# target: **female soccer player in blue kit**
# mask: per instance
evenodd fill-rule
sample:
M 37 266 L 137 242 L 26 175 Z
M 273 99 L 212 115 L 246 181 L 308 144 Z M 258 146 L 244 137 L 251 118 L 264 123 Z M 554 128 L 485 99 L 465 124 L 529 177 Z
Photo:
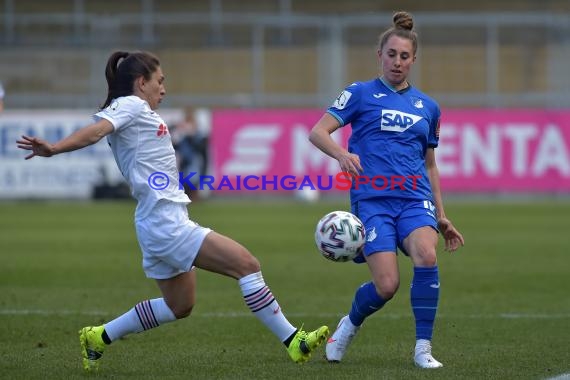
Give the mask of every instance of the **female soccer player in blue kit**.
M 353 83 L 344 90 L 313 128 L 309 137 L 311 142 L 325 153 L 338 160 L 342 171 L 355 176 L 350 194 L 352 212 L 362 220 L 366 227 L 367 237 L 362 256 L 354 261 L 367 262 L 373 279 L 356 290 L 350 313 L 341 319 L 334 334 L 329 338 L 326 347 L 326 359 L 332 362 L 340 362 L 348 346 L 366 318 L 382 308 L 395 294 L 399 286 L 399 274 L 396 253 L 398 248 L 412 259 L 414 274 L 411 286 L 411 302 L 416 324 L 415 364 L 422 368 L 437 368 L 443 365 L 431 355 L 431 342 L 439 295 L 439 284 L 436 250 L 439 230 L 444 237 L 446 250 L 455 251 L 465 240 L 445 214 L 441 196 L 439 175 L 433 150 L 438 146 L 440 110 L 436 102 L 409 84 L 407 77 L 416 58 L 417 36 L 413 29 L 413 18 L 406 12 L 397 12 L 393 18 L 394 25 L 380 36 L 378 54 L 383 76 L 366 82 Z M 350 123 L 352 128 L 348 151 L 336 144 L 330 136 L 335 130 Z M 379 178 L 390 180 L 388 184 Z
M 143 268 L 147 277 L 155 279 L 163 297 L 142 301 L 122 315 L 102 325 L 84 327 L 79 332 L 84 370 L 96 371 L 106 346 L 128 334 L 142 332 L 189 316 L 195 304 L 196 276 L 195 267 L 237 279 L 244 301 L 254 315 L 284 344 L 291 359 L 298 363 L 306 362 L 328 334 L 328 327 L 324 326 L 309 333 L 292 325 L 285 316 L 262 275 L 259 261 L 244 247 L 232 239 L 199 225 L 188 218 L 187 206 L 191 201 L 174 180 L 167 182 L 167 187 L 157 190 L 149 185 L 155 173 L 165 174 L 174 179 L 178 178 L 175 154 L 166 124 L 156 111 L 165 94 L 164 77 L 158 58 L 147 52 L 124 52 L 118 51 L 109 56 L 105 72 L 108 84 L 108 96 L 101 110 L 93 116 L 96 121 L 54 144 L 35 137 L 23 136 L 18 142 L 18 147 L 32 152 L 25 159 L 37 156 L 50 157 L 54 155 L 79 149 L 95 143 L 106 136 L 118 166 L 129 184 L 137 203 L 135 214 L 135 227 L 143 258 Z

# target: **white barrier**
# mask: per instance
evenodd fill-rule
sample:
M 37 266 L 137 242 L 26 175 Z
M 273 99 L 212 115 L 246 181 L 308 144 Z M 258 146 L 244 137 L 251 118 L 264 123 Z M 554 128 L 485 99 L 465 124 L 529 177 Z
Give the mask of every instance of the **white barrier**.
M 36 157 L 30 160 L 23 160 L 28 153 L 18 148 L 16 142 L 22 135 L 38 136 L 52 142 L 56 141 L 70 134 L 74 131 L 92 122 L 93 110 L 52 111 L 48 110 L 30 110 L 28 111 L 6 111 L 0 114 L 0 198 L 11 199 L 21 198 L 56 199 L 86 199 L 91 197 L 94 186 L 105 181 L 115 184 L 123 181 L 122 176 L 117 168 L 112 154 L 105 139 L 90 147 L 48 158 Z M 178 110 L 161 110 L 161 114 L 167 123 L 173 123 L 182 119 L 183 113 Z

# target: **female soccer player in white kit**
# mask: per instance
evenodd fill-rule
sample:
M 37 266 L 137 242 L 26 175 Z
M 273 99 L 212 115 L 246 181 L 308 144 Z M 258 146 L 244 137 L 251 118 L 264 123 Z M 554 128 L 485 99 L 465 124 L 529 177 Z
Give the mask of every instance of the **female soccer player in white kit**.
M 173 147 L 166 123 L 155 111 L 165 95 L 164 78 L 158 58 L 147 52 L 119 52 L 111 54 L 105 72 L 108 85 L 108 96 L 100 112 L 94 115 L 95 122 L 53 144 L 39 138 L 24 136 L 17 142 L 19 148 L 32 151 L 25 159 L 37 156 L 50 157 L 54 155 L 79 149 L 95 143 L 106 135 L 118 166 L 131 188 L 133 196 L 138 200 L 135 215 L 136 232 L 143 256 L 143 267 L 147 277 L 155 279 L 164 297 L 140 302 L 124 314 L 104 325 L 84 327 L 79 331 L 84 367 L 87 371 L 97 370 L 100 357 L 108 344 L 130 333 L 141 332 L 189 316 L 195 303 L 195 273 L 193 266 L 237 279 L 246 303 L 255 316 L 284 343 L 292 360 L 299 363 L 307 361 L 312 351 L 326 339 L 328 328 L 323 326 L 312 332 L 306 332 L 293 326 L 286 318 L 263 278 L 258 260 L 245 248 L 233 240 L 195 223 L 188 218 L 187 205 L 191 201 L 178 186 L 178 171 Z M 169 184 L 161 190 L 154 189 L 151 185 L 165 184 Z

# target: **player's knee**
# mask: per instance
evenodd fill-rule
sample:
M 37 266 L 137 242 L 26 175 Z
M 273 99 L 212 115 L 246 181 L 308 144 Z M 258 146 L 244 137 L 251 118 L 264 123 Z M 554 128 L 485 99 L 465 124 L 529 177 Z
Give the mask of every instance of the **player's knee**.
M 437 264 L 437 260 L 436 251 L 435 247 L 427 246 L 419 247 L 416 251 L 415 255 L 413 255 L 413 261 L 415 266 L 428 267 L 432 267 Z
M 243 248 L 245 252 L 242 252 L 239 267 L 239 272 L 240 277 L 242 277 L 250 274 L 260 272 L 261 268 L 260 264 L 257 258 L 250 253 L 247 249 Z
M 177 307 L 173 308 L 172 309 L 173 313 L 177 319 L 182 319 L 187 317 L 191 314 L 194 305 L 189 303 L 190 304 L 181 305 L 177 305 Z
M 377 293 L 386 301 L 390 300 L 396 293 L 399 287 L 399 279 L 397 278 L 385 277 L 376 284 L 375 285 Z

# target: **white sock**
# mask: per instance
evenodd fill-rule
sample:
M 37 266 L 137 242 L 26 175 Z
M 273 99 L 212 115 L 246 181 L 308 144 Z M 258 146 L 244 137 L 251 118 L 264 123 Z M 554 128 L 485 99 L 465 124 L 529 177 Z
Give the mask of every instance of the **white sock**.
M 280 307 L 269 288 L 265 283 L 261 272 L 257 272 L 243 277 L 238 281 L 246 304 L 258 319 L 266 326 L 283 342 L 293 334 L 297 330 L 286 318 L 283 314 Z
M 115 319 L 109 322 L 104 325 L 105 330 L 110 340 L 113 341 L 131 333 L 136 333 L 157 327 L 162 324 L 177 320 L 171 310 L 166 304 L 163 298 L 146 300 L 139 303 L 127 312 Z

